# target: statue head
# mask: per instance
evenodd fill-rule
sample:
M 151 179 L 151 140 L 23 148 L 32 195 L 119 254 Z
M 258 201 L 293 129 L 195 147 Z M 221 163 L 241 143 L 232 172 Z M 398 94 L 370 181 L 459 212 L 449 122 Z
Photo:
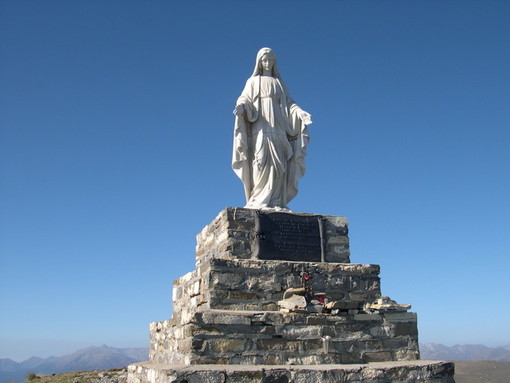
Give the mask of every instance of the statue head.
M 263 71 L 262 68 L 261 61 L 264 56 L 268 56 L 272 58 L 273 63 L 272 72 L 272 76 L 276 78 L 280 78 L 280 74 L 277 65 L 277 61 L 276 56 L 274 52 L 271 48 L 266 47 L 259 50 L 257 54 L 255 67 L 252 76 L 254 76 L 261 75 Z

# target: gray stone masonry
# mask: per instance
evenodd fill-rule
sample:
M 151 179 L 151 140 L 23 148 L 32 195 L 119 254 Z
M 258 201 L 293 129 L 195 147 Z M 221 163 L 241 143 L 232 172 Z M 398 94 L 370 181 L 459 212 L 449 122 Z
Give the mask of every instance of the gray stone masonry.
M 252 248 L 254 237 L 256 233 L 256 219 L 257 211 L 253 209 L 227 207 L 208 225 L 197 236 L 196 259 L 197 270 L 204 261 L 212 258 L 221 259 L 257 259 Z M 325 251 L 326 262 L 349 263 L 350 257 L 347 219 L 343 217 L 327 216 L 322 216 L 325 220 L 325 234 L 326 238 Z M 297 216 L 314 216 L 313 214 L 299 213 L 292 213 Z
M 265 364 L 269 365 L 282 364 L 304 365 L 358 363 L 394 360 L 418 360 L 418 351 L 416 321 L 416 313 L 357 314 L 334 315 L 261 311 L 206 310 L 195 314 L 185 326 L 174 326 L 171 321 L 151 323 L 151 337 L 150 360 L 159 363 L 184 364 Z
M 173 320 L 176 325 L 186 324 L 197 310 L 213 309 L 254 311 L 259 310 L 278 311 L 277 302 L 283 298 L 285 290 L 302 286 L 302 273 L 307 271 L 312 277 L 311 283 L 315 293 L 325 293 L 329 299 L 354 303 L 353 308 L 361 307 L 367 301 L 372 302 L 381 295 L 379 273 L 380 269 L 378 265 L 366 265 L 356 264 L 292 262 L 286 261 L 232 260 L 209 258 L 198 269 L 185 275 L 174 282 L 173 293 Z
M 358 383 L 363 382 L 368 383 L 454 383 L 454 367 L 452 363 L 432 361 L 409 361 L 405 362 L 384 362 L 364 364 L 342 365 L 284 366 L 261 365 L 255 366 L 216 365 L 172 366 L 148 362 L 133 364 L 128 367 L 128 383 L 135 383 L 260 383 Z
M 360 363 L 379 361 L 414 360 L 419 359 L 417 321 L 415 313 L 393 312 L 364 314 L 362 310 L 365 303 L 374 301 L 381 296 L 378 265 L 368 265 L 330 262 L 343 254 L 344 260 L 348 260 L 347 219 L 339 217 L 325 216 L 326 247 L 326 262 L 303 262 L 272 260 L 261 260 L 254 258 L 250 248 L 255 234 L 255 209 L 227 208 L 197 236 L 197 269 L 174 281 L 173 298 L 173 314 L 170 320 L 152 323 L 150 327 L 150 360 L 159 363 L 184 364 L 266 364 L 270 365 L 287 364 L 306 365 L 317 364 Z M 335 313 L 279 312 L 278 301 L 283 299 L 286 290 L 303 287 L 304 274 L 310 276 L 311 295 L 320 294 L 330 301 L 341 302 L 346 309 Z
M 453 382 L 453 363 L 419 361 L 417 318 L 416 313 L 394 310 L 370 310 L 367 305 L 381 298 L 381 291 L 378 265 L 350 263 L 347 219 L 340 217 L 293 213 L 297 218 L 282 229 L 292 232 L 284 241 L 292 241 L 293 224 L 310 231 L 320 229 L 320 241 L 303 239 L 303 253 L 293 256 L 301 247 L 292 243 L 283 260 L 267 260 L 266 254 L 256 252 L 253 247 L 262 246 L 258 241 L 261 225 L 256 210 L 228 207 L 197 235 L 196 269 L 173 282 L 173 316 L 168 320 L 150 323 L 149 362 L 129 366 L 128 383 L 255 382 L 259 383 L 320 382 L 445 382 Z M 304 294 L 307 298 L 298 297 L 303 303 L 297 310 L 291 305 L 284 311 L 279 301 L 287 302 L 294 293 Z M 320 262 L 303 261 L 311 254 L 316 257 L 315 248 L 310 251 L 309 244 L 320 244 Z

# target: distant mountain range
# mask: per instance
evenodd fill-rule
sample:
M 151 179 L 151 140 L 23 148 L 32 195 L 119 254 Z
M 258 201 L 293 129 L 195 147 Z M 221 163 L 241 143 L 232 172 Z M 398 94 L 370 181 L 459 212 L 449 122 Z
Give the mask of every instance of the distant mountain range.
M 430 360 L 442 360 L 465 361 L 510 361 L 510 344 L 505 346 L 493 348 L 480 345 L 457 345 L 450 347 L 440 344 L 429 343 L 425 344 L 420 344 L 421 359 Z
M 144 361 L 148 359 L 148 352 L 147 348 L 115 348 L 104 345 L 100 347 L 91 347 L 79 350 L 71 354 L 58 357 L 53 356 L 45 359 L 37 357 L 32 357 L 25 361 L 19 363 L 9 359 L 0 359 L 0 383 L 15 382 L 23 382 L 27 374 L 31 372 L 41 374 L 52 374 L 80 370 L 100 370 L 123 367 L 136 362 Z
M 23 382 L 27 374 L 31 372 L 48 375 L 79 370 L 104 370 L 113 368 L 124 367 L 132 363 L 148 360 L 148 350 L 144 348 L 117 348 L 104 345 L 100 347 L 89 347 L 64 356 L 44 358 L 34 357 L 19 363 L 9 359 L 0 359 L 0 383 L 14 382 L 16 383 Z M 434 360 L 477 361 L 510 361 L 510 345 L 492 348 L 481 345 L 458 345 L 450 347 L 440 344 L 429 343 L 420 345 L 421 359 Z

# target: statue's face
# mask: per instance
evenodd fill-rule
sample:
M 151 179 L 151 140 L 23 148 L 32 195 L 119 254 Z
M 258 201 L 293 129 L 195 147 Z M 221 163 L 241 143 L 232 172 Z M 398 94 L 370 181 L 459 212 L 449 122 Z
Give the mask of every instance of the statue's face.
M 261 59 L 260 62 L 261 66 L 264 71 L 272 72 L 272 71 L 274 64 L 274 57 L 273 59 L 272 55 L 266 54 L 264 54 Z

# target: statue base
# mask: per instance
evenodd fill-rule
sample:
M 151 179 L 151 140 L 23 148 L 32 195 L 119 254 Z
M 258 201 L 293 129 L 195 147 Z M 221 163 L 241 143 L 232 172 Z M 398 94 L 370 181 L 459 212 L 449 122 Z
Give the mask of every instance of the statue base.
M 399 305 L 380 294 L 379 265 L 350 264 L 347 219 L 339 217 L 297 213 L 267 212 L 243 208 L 226 208 L 197 236 L 196 269 L 173 282 L 173 311 L 171 319 L 150 324 L 149 362 L 129 366 L 128 383 L 197 381 L 202 382 L 295 382 L 313 379 L 323 382 L 373 381 L 378 382 L 453 382 L 453 363 L 419 361 L 417 318 L 415 313 L 407 312 L 408 305 Z
M 454 383 L 454 368 L 453 363 L 434 361 L 421 361 L 389 362 L 377 362 L 364 364 L 336 365 L 291 366 L 285 365 L 202 365 L 180 366 L 160 364 L 148 362 L 133 364 L 128 367 L 129 383 L 147 383 L 151 382 L 164 383 L 200 382 L 217 383 L 257 383 L 266 382 L 277 383 L 302 382 L 341 383 L 363 382 L 384 383 L 404 382 L 449 383 Z

